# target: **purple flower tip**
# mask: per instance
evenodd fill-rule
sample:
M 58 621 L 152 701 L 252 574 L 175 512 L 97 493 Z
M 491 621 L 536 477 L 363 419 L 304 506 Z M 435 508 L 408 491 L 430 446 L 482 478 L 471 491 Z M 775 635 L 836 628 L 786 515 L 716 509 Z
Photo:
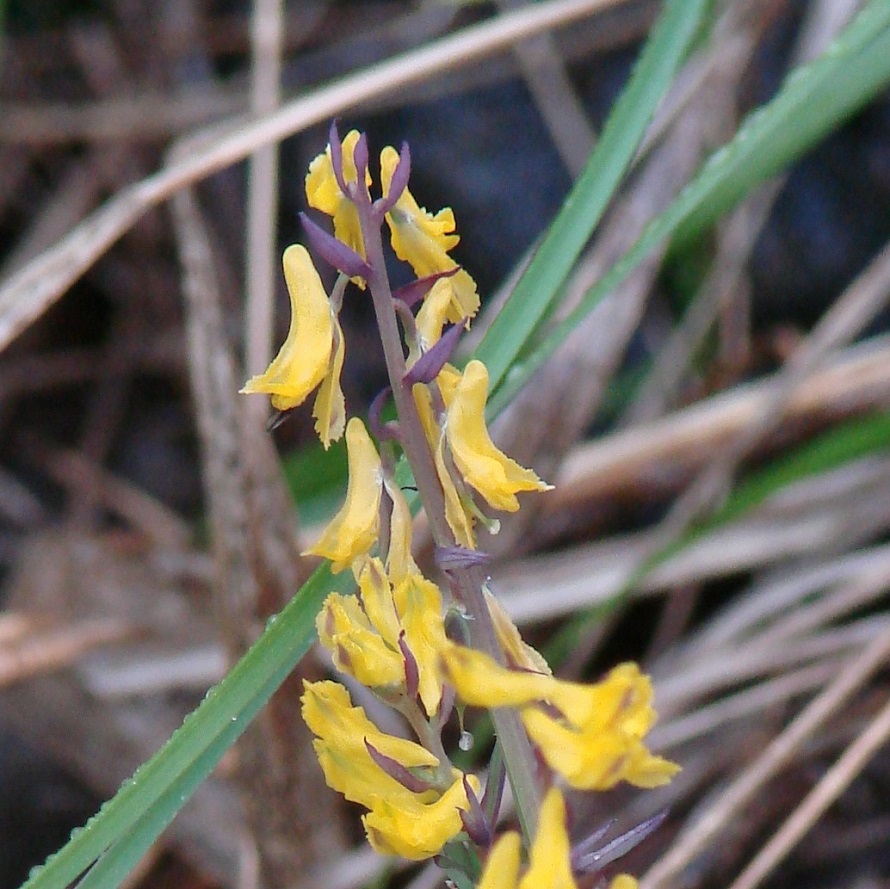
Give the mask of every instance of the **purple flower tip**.
M 359 277 L 366 278 L 370 272 L 370 268 L 365 260 L 355 251 L 316 224 L 307 214 L 301 212 L 299 216 L 305 230 L 307 238 L 314 250 L 332 266 L 350 277 Z
M 397 289 L 393 294 L 393 298 L 405 303 L 408 307 L 412 307 L 423 299 L 438 279 L 454 276 L 460 270 L 461 266 L 456 266 L 445 271 L 434 273 L 415 280 Z
M 403 380 L 405 386 L 409 387 L 418 382 L 429 383 L 434 380 L 447 362 L 451 359 L 461 336 L 464 332 L 463 324 L 457 324 L 448 329 L 433 346 L 424 353 L 415 363 L 406 374 Z

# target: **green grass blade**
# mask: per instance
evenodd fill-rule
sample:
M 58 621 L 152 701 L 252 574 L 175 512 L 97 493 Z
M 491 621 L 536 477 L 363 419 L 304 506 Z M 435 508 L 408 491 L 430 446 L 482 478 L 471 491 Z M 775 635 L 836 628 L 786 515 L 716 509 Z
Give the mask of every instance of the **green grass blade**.
M 226 732 L 216 737 L 201 755 L 172 782 L 151 806 L 146 809 L 123 837 L 115 843 L 95 864 L 78 884 L 77 889 L 110 889 L 120 884 L 170 823 L 183 805 L 192 795 L 235 741 L 238 735 L 251 720 L 261 706 L 262 702 L 253 709 L 248 711 L 237 721 L 241 723 L 236 733 Z
M 667 237 L 690 238 L 701 232 L 757 185 L 788 165 L 877 94 L 890 80 L 890 4 L 885 0 L 872 0 L 816 61 L 790 74 L 776 98 L 747 117 L 731 141 L 708 159 L 703 168 L 666 211 L 651 222 L 635 245 L 585 296 L 579 306 L 529 354 L 517 364 L 489 402 L 491 414 L 499 413 L 531 376 L 602 299 L 619 284 Z
M 268 626 L 254 645 L 188 717 L 162 749 L 136 772 L 84 827 L 74 832 L 68 844 L 32 873 L 25 885 L 28 889 L 57 889 L 73 881 L 116 843 L 153 818 L 154 837 L 181 806 L 199 782 L 209 774 L 227 748 L 235 741 L 308 649 L 314 638 L 314 620 L 324 598 L 332 590 L 348 588 L 350 578 L 344 574 L 334 579 L 326 565 L 319 568 L 301 590 Z M 133 867 L 138 856 L 128 862 Z
M 496 388 L 554 303 L 561 288 L 633 159 L 651 119 L 687 53 L 709 5 L 709 0 L 668 0 L 661 18 L 651 32 L 630 79 L 610 114 L 591 157 L 560 212 L 551 225 L 528 268 L 476 351 L 476 356 L 488 366 L 491 389 Z

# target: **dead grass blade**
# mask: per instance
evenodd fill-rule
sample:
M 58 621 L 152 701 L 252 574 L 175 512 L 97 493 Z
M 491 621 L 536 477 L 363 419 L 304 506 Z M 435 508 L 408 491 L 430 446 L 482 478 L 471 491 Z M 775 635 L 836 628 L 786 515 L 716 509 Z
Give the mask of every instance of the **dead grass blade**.
M 80 275 L 147 211 L 197 181 L 244 159 L 256 150 L 380 96 L 511 47 L 516 42 L 546 30 L 561 27 L 619 4 L 625 0 L 557 0 L 535 5 L 464 30 L 413 51 L 369 67 L 289 103 L 254 122 L 230 123 L 204 131 L 181 147 L 174 162 L 137 183 L 122 190 L 49 249 L 13 274 L 0 289 L 0 351 L 45 311 L 78 279 Z
M 795 719 L 764 751 L 750 766 L 742 771 L 687 831 L 678 837 L 670 849 L 650 870 L 640 882 L 642 889 L 657 889 L 671 884 L 705 847 L 715 840 L 720 834 L 765 785 L 786 766 L 800 746 L 833 716 L 890 656 L 890 634 L 885 630 L 864 649 L 850 658 L 832 683 L 798 715 Z

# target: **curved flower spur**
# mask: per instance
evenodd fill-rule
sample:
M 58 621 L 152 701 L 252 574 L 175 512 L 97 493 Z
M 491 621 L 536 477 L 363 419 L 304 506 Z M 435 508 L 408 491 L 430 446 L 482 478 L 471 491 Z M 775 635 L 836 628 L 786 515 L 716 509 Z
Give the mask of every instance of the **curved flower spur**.
M 334 665 L 399 713 L 413 732 L 413 741 L 381 732 L 338 681 L 305 682 L 303 710 L 327 784 L 367 810 L 362 820 L 368 840 L 377 851 L 414 860 L 437 856 L 455 882 L 487 889 L 563 889 L 576 886 L 576 875 L 596 873 L 653 828 L 647 823 L 602 846 L 599 833 L 572 849 L 563 788 L 598 792 L 623 781 L 646 789 L 668 781 L 679 767 L 649 752 L 643 740 L 655 720 L 651 684 L 635 664 L 622 664 L 593 686 L 557 680 L 540 654 L 529 646 L 484 584 L 484 554 L 478 550 L 477 526 L 497 530 L 497 520 L 485 510 L 518 511 L 520 494 L 546 491 L 551 487 L 497 449 L 484 420 L 489 374 L 482 361 L 470 361 L 462 371 L 450 363 L 454 348 L 480 306 L 475 281 L 449 256 L 459 239 L 452 209 L 426 212 L 409 192 L 410 150 L 385 147 L 380 155 L 381 196 L 373 199 L 367 137 L 353 130 L 342 139 L 332 124 L 329 146 L 311 163 L 305 184 L 309 205 L 332 219 L 333 235 L 304 216 L 309 245 L 340 273 L 329 296 L 306 249 L 298 244 L 284 251 L 284 269 L 293 313 L 287 339 L 266 372 L 250 379 L 242 391 L 267 393 L 278 412 L 299 407 L 316 389 L 315 428 L 324 446 L 346 434 L 349 476 L 345 503 L 307 553 L 330 559 L 332 570 L 353 572 L 356 596 L 329 595 L 316 621 L 320 642 L 331 651 Z M 396 421 L 382 425 L 380 398 L 370 419 L 379 447 L 360 418 L 349 418 L 339 381 L 346 344 L 337 316 L 351 282 L 372 298 L 387 365 Z M 454 706 L 490 708 L 500 745 L 483 792 L 484 762 L 475 775 L 455 767 L 442 736 Z M 445 587 L 422 575 L 411 555 L 411 514 L 393 471 L 400 453 L 409 464 L 434 540 Z M 410 265 L 418 279 L 394 294 L 386 274 L 382 230 L 385 223 L 394 255 Z M 504 761 L 523 831 L 498 833 L 503 772 L 495 763 Z M 451 640 L 445 629 L 448 610 L 458 615 L 463 645 Z M 633 889 L 634 878 L 622 874 L 611 880 L 611 889 Z

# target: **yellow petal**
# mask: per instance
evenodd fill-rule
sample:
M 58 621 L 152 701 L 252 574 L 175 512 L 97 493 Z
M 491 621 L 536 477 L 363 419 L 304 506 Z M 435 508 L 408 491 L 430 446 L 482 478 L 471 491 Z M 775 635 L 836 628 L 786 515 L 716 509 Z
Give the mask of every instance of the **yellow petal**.
M 308 204 L 333 218 L 335 237 L 364 257 L 365 253 L 358 214 L 355 205 L 341 191 L 334 175 L 329 144 L 325 152 L 318 156 L 311 162 L 305 184 Z M 357 182 L 357 173 L 354 160 L 354 149 L 360 135 L 358 131 L 352 129 L 342 141 L 343 176 L 346 182 Z M 371 183 L 370 173 L 366 173 L 366 183 L 369 187 Z
M 498 839 L 488 856 L 477 889 L 516 889 L 520 866 L 521 841 L 519 836 L 516 832 L 510 831 Z
M 418 574 L 419 570 L 412 556 L 412 539 L 413 519 L 406 499 L 400 488 L 392 481 L 387 478 L 383 483 L 392 503 L 390 525 L 390 537 L 387 558 L 387 571 L 393 584 L 397 584 L 412 574 Z
M 349 421 L 346 430 L 346 438 L 349 475 L 346 502 L 322 534 L 321 538 L 305 552 L 331 559 L 332 570 L 336 573 L 351 565 L 354 560 L 370 551 L 377 539 L 382 481 L 380 458 L 363 423 L 355 417 Z
M 498 599 L 488 588 L 484 587 L 485 600 L 493 621 L 497 637 L 507 663 L 510 668 L 551 675 L 551 670 L 546 661 L 538 651 L 524 642 L 516 626 Z
M 334 315 L 333 324 L 334 351 L 329 370 L 323 380 L 314 404 L 313 415 L 316 419 L 315 429 L 325 449 L 329 448 L 331 441 L 340 439 L 344 431 L 346 419 L 345 400 L 340 383 L 340 379 L 345 355 L 345 341 L 339 321 Z
M 416 743 L 382 733 L 368 718 L 361 707 L 354 707 L 346 689 L 337 683 L 329 681 L 312 683 L 304 681 L 302 704 L 303 718 L 316 738 L 313 744 L 328 785 L 349 799 L 371 809 L 384 799 L 407 805 L 435 800 L 439 795 L 433 790 L 420 794 L 413 793 L 381 769 L 370 755 L 365 742 L 376 750 L 407 768 L 436 767 L 440 763 L 435 756 Z
M 609 884 L 609 889 L 638 889 L 639 885 L 637 879 L 630 875 L 626 874 L 619 874 L 612 879 Z
M 446 435 L 456 466 L 468 484 L 482 495 L 493 508 L 511 512 L 518 510 L 519 504 L 515 494 L 522 491 L 547 490 L 551 487 L 540 480 L 532 470 L 524 469 L 497 449 L 492 442 L 485 424 L 484 413 L 488 387 L 488 371 L 482 362 L 476 360 L 469 362 L 447 408 Z
M 426 351 L 440 339 L 443 327 L 454 313 L 453 308 L 454 299 L 453 290 L 447 277 L 436 281 L 426 295 L 415 319 L 418 341 L 422 351 Z
M 326 600 L 317 618 L 316 623 L 320 641 L 331 652 L 335 666 L 342 672 L 352 676 L 368 688 L 375 688 L 404 685 L 404 664 L 402 655 L 384 640 L 372 625 L 356 597 L 331 594 Z
M 440 654 L 440 662 L 445 679 L 454 687 L 459 697 L 466 705 L 491 708 L 498 707 L 520 707 L 546 699 L 556 681 L 550 674 L 510 670 L 497 664 L 490 656 L 480 651 L 449 643 Z
M 566 826 L 565 805 L 559 789 L 554 788 L 549 791 L 540 808 L 538 829 L 530 850 L 528 868 L 519 884 L 519 889 L 578 889 L 572 874 L 570 856 L 570 842 Z
M 437 712 L 442 694 L 442 686 L 439 668 L 439 654 L 447 643 L 444 627 L 441 593 L 436 585 L 419 574 L 414 574 L 406 577 L 395 589 L 394 598 L 405 633 L 405 642 L 417 665 L 419 685 L 418 692 L 427 715 L 431 716 Z
M 333 344 L 333 321 L 330 303 L 319 276 L 306 249 L 300 245 L 291 245 L 283 253 L 283 266 L 291 304 L 291 319 L 288 335 L 278 354 L 264 373 L 251 378 L 241 391 L 245 393 L 270 393 L 273 406 L 280 410 L 288 410 L 301 404 L 324 378 L 328 370 Z
M 454 212 L 448 207 L 434 215 L 420 208 L 407 186 L 386 217 L 391 233 L 392 247 L 397 256 L 411 265 L 418 278 L 455 268 L 457 264 L 447 253 L 460 241 L 455 232 Z M 442 285 L 449 290 L 449 309 L 445 317 L 454 323 L 475 315 L 480 304 L 475 282 L 465 270 L 461 269 L 453 275 L 441 281 Z M 388 194 L 393 174 L 399 159 L 398 153 L 388 145 L 381 154 L 381 177 L 383 193 Z
M 361 594 L 362 608 L 374 629 L 394 651 L 398 651 L 398 642 L 402 627 L 393 597 L 392 585 L 379 558 L 369 558 L 362 564 L 357 577 Z
M 412 390 L 424 431 L 433 452 L 435 466 L 443 492 L 445 503 L 446 520 L 458 544 L 468 549 L 476 549 L 476 544 L 472 516 L 464 506 L 445 459 L 444 448 L 444 437 L 434 416 L 430 393 L 427 387 L 421 384 L 415 384 Z
M 584 790 L 609 790 L 622 780 L 639 787 L 650 788 L 667 783 L 679 770 L 678 766 L 649 752 L 639 738 L 625 734 L 621 730 L 589 731 L 577 730 L 558 720 L 553 719 L 537 708 L 527 708 L 522 711 L 522 719 L 530 737 L 539 748 L 543 757 L 573 787 Z
M 419 860 L 431 857 L 439 853 L 444 845 L 462 829 L 460 810 L 466 811 L 469 807 L 462 774 L 455 769 L 455 780 L 440 798 L 427 804 L 403 798 L 397 800 L 383 799 L 362 819 L 370 843 L 375 850 L 382 854 L 398 855 L 409 860 Z M 472 775 L 467 777 L 478 793 L 479 786 Z

